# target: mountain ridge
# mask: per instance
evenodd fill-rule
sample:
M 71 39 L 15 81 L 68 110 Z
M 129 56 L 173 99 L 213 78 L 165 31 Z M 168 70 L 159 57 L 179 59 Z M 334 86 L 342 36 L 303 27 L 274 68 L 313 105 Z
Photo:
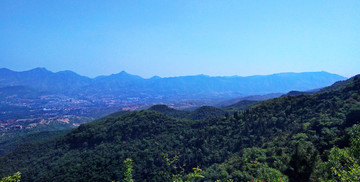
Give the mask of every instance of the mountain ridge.
M 144 78 L 141 76 L 129 73 L 127 71 L 123 70 L 117 73 L 115 73 L 107 75 L 101 75 L 93 77 L 85 76 L 77 73 L 71 70 L 65 70 L 54 72 L 49 70 L 44 67 L 37 67 L 32 69 L 21 71 L 15 71 L 5 67 L 1 67 L 3 68 L 0 68 L 0 73 L 5 71 L 6 72 L 20 73 L 33 72 L 42 72 L 55 73 L 55 74 L 64 72 L 75 74 L 79 76 L 84 77 L 91 79 L 95 79 L 99 77 L 107 77 L 117 75 L 123 75 L 136 76 L 141 78 L 147 80 L 154 78 L 168 78 L 189 77 L 202 77 L 223 78 L 232 78 L 237 77 L 244 78 L 255 77 L 276 76 L 292 76 L 298 74 L 320 73 L 335 75 L 340 76 L 346 79 L 348 78 L 338 74 L 332 73 L 325 71 L 315 71 L 295 72 L 282 72 L 263 75 L 255 75 L 241 76 L 237 75 L 227 76 L 215 76 L 217 75 L 212 76 L 204 74 L 187 75 L 175 76 L 167 76 L 163 77 L 156 75 L 153 76 L 148 78 Z
M 190 100 L 207 99 L 229 99 L 243 97 L 251 95 L 264 95 L 274 93 L 286 93 L 293 90 L 304 91 L 322 88 L 346 78 L 339 75 L 326 72 L 280 73 L 269 75 L 259 75 L 243 77 L 239 76 L 219 76 L 197 75 L 173 77 L 161 77 L 143 78 L 137 75 L 133 75 L 124 71 L 106 76 L 100 76 L 93 78 L 83 76 L 69 70 L 65 71 L 53 72 L 49 71 L 45 68 L 37 68 L 26 71 L 18 72 L 3 68 L 0 71 L 0 87 L 13 86 L 27 86 L 39 92 L 43 92 L 91 100 L 90 102 L 102 100 L 104 97 L 107 99 L 117 98 L 121 103 L 125 100 L 132 99 L 138 100 L 140 104 L 147 103 L 155 103 L 179 101 L 186 102 Z

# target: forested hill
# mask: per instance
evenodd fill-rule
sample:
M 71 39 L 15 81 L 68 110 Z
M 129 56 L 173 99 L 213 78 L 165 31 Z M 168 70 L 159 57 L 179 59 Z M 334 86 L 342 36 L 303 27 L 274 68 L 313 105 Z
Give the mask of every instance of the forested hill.
M 130 112 L 118 117 L 109 117 L 105 119 L 82 125 L 65 136 L 39 144 L 27 144 L 20 146 L 12 152 L 0 159 L 0 176 L 9 175 L 21 170 L 23 181 L 107 181 L 123 179 L 123 161 L 127 158 L 132 158 L 134 162 L 134 169 L 133 173 L 135 181 L 170 181 L 169 174 L 184 176 L 197 166 L 202 169 L 203 181 L 211 181 L 232 179 L 236 181 L 248 181 L 256 179 L 270 181 L 295 181 L 346 180 L 359 181 L 359 175 L 360 127 L 356 125 L 360 119 L 360 79 L 356 78 L 340 88 L 308 95 L 286 96 L 266 101 L 245 111 L 237 112 L 230 116 L 225 116 L 192 121 L 173 118 L 161 113 L 147 110 Z M 186 169 L 184 173 L 180 172 L 182 168 Z

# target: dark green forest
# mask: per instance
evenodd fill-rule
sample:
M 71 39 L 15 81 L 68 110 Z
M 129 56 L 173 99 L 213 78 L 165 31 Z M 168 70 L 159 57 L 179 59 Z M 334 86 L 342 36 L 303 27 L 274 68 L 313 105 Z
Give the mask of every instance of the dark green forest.
M 135 181 L 171 181 L 171 175 L 177 175 L 184 178 L 195 169 L 203 169 L 198 171 L 204 178 L 192 179 L 200 181 L 306 181 L 360 181 L 360 127 L 358 123 L 360 119 L 360 78 L 356 77 L 348 81 L 322 90 L 313 94 L 290 96 L 286 96 L 264 101 L 245 110 L 231 108 L 231 112 L 227 112 L 210 107 L 200 108 L 198 112 L 178 111 L 162 106 L 146 110 L 114 114 L 87 124 L 81 125 L 67 134 L 48 141 L 33 143 L 22 144 L 10 153 L 0 158 L 0 176 L 9 176 L 20 170 L 22 181 L 119 181 L 125 178 L 123 171 L 125 159 L 131 158 L 133 162 L 133 171 L 132 176 Z

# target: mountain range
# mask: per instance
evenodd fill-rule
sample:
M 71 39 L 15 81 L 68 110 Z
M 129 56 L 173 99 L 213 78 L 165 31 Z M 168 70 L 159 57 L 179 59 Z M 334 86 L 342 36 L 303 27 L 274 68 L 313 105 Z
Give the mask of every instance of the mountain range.
M 96 95 L 100 94 L 105 95 L 112 95 L 122 97 L 137 97 L 144 98 L 148 97 L 155 98 L 169 98 L 177 97 L 193 99 L 197 98 L 228 98 L 260 94 L 279 93 L 286 93 L 292 90 L 305 91 L 325 87 L 337 81 L 347 79 L 342 76 L 325 72 L 286 73 L 282 73 L 262 76 L 250 76 L 246 77 L 234 76 L 215 77 L 203 75 L 172 77 L 154 77 L 146 79 L 139 76 L 126 73 L 125 71 L 107 76 L 99 76 L 95 78 L 85 77 L 71 71 L 62 71 L 54 73 L 43 68 L 36 68 L 31 70 L 18 72 L 3 68 L 0 71 L 0 87 L 24 86 L 39 92 L 54 93 L 59 94 L 83 96 Z

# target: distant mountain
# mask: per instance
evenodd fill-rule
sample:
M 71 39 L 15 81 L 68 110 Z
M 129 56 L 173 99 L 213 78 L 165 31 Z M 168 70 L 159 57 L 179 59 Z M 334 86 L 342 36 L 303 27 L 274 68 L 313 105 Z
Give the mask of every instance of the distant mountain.
M 123 71 L 117 74 L 113 74 L 108 76 L 100 76 L 93 79 L 79 75 L 71 71 L 63 71 L 54 73 L 43 68 L 37 68 L 27 71 L 18 72 L 3 68 L 0 71 L 0 87 L 15 86 L 22 85 L 36 90 L 71 95 L 94 95 L 99 94 L 120 95 L 124 97 L 130 97 L 151 98 L 155 97 L 172 98 L 226 98 L 260 94 L 279 93 L 285 93 L 294 90 L 304 91 L 327 86 L 337 81 L 347 79 L 339 75 L 323 72 L 289 73 L 284 73 L 262 76 L 256 76 L 242 77 L 238 76 L 226 77 L 214 77 L 203 75 L 172 77 L 163 78 L 155 76 L 149 79 L 145 79 L 139 76 L 129 74 Z
M 91 84 L 92 79 L 79 75 L 71 71 L 63 71 L 55 73 L 49 71 L 44 68 L 36 68 L 28 71 L 18 72 L 12 71 L 8 69 L 2 68 L 4 69 L 0 69 L 0 87 L 13 86 L 20 86 L 18 85 L 26 86 L 39 91 L 48 91 L 56 93 L 66 93 L 68 94 L 73 92 L 71 91 L 77 91 L 83 87 L 83 86 Z
M 18 86 L 9 86 L 1 87 L 0 90 L 0 99 L 3 99 L 7 97 L 15 97 L 13 96 L 24 98 L 32 98 L 37 97 L 40 93 L 37 92 L 37 91 L 26 86 L 22 86 L 20 85 Z

